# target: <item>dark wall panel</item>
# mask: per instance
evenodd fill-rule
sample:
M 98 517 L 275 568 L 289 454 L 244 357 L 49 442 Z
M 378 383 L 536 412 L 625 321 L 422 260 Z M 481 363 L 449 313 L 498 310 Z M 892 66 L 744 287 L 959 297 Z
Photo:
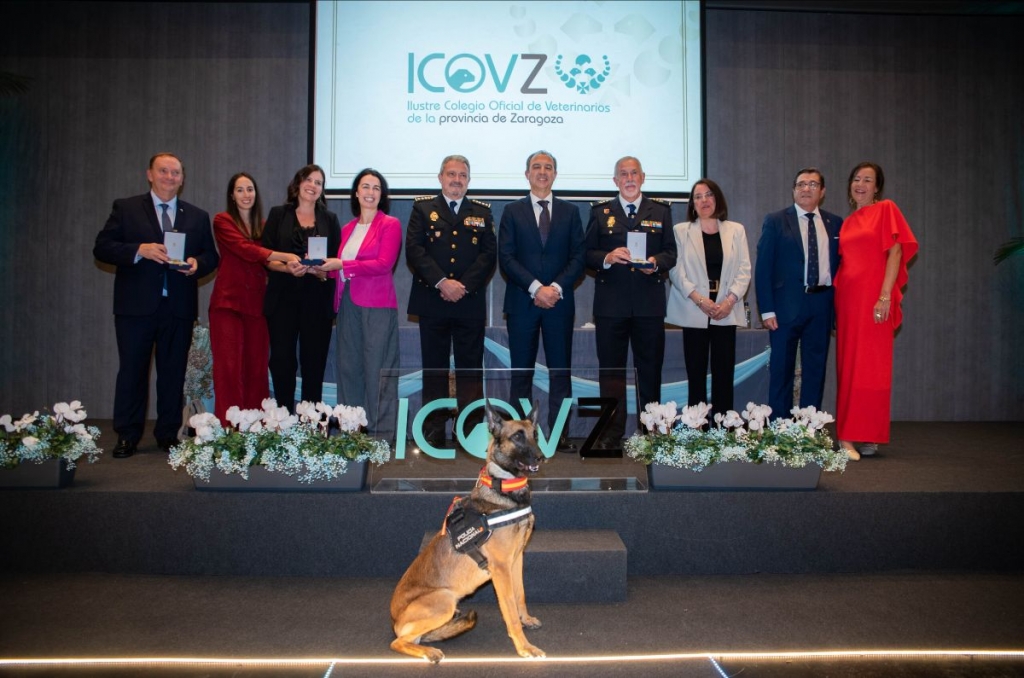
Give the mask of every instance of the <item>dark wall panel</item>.
M 1 250 L 5 259 L 0 303 L 22 319 L 18 326 L 7 325 L 3 330 L 0 411 L 20 413 L 71 398 L 81 399 L 92 416 L 110 417 L 117 361 L 112 316 L 113 270 L 91 258 L 93 239 L 107 218 L 113 199 L 146 192 L 145 166 L 152 153 L 166 150 L 178 154 L 187 166 L 184 199 L 214 213 L 223 209 L 229 176 L 242 168 L 254 172 L 272 205 L 282 201 L 291 174 L 306 162 L 308 91 L 309 8 L 304 4 L 132 3 L 5 3 L 0 40 L 0 69 L 33 77 L 29 94 L 0 101 L 3 159 Z M 208 279 L 200 292 L 203 319 L 212 285 Z
M 721 182 L 730 202 L 730 216 L 746 225 L 753 249 L 765 214 L 791 203 L 790 185 L 797 168 L 818 165 L 827 175 L 826 209 L 846 215 L 845 183 L 850 167 L 862 160 L 878 161 L 886 171 L 886 193 L 903 209 L 922 247 L 912 267 L 905 307 L 906 321 L 895 343 L 893 418 L 924 420 L 1020 419 L 1024 414 L 1024 366 L 1017 340 L 1024 328 L 1021 299 L 1022 263 L 1019 259 L 993 268 L 991 256 L 997 244 L 1022 232 L 1022 127 L 1018 113 L 1024 105 L 1024 90 L 1018 85 L 1024 54 L 1019 48 L 1022 17 L 947 16 L 939 17 L 708 10 L 707 14 L 708 174 Z M 827 385 L 826 409 L 834 409 L 834 381 Z

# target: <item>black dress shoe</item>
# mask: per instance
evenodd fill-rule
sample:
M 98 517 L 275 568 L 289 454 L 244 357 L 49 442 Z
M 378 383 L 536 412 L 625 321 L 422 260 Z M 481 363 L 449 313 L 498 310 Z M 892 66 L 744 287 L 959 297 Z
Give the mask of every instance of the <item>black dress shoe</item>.
M 170 448 L 175 446 L 179 444 L 179 440 L 175 438 L 158 438 L 157 443 L 160 449 L 166 453 L 169 453 Z
M 558 452 L 571 453 L 577 452 L 577 448 L 575 444 L 569 440 L 567 436 L 562 436 L 558 441 L 556 448 Z
M 622 441 L 620 436 L 606 436 L 608 435 L 599 437 L 595 444 L 595 449 L 602 449 L 611 450 L 620 449 Z
M 117 443 L 111 455 L 115 458 L 127 458 L 131 456 L 136 452 L 137 442 L 129 441 L 125 439 L 119 438 Z

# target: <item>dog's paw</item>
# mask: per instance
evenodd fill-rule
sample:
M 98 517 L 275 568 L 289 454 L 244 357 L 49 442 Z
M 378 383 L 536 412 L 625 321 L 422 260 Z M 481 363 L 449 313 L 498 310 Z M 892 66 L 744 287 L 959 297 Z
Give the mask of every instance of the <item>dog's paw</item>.
M 424 654 L 424 658 L 433 664 L 437 664 L 441 662 L 445 657 L 444 653 L 440 650 L 435 648 L 426 648 Z
M 525 645 L 518 649 L 518 654 L 523 657 L 530 658 L 530 657 L 539 658 L 546 657 L 546 653 L 539 648 L 531 644 L 527 643 Z
M 537 629 L 542 627 L 542 622 L 535 617 L 527 615 L 528 616 L 521 617 L 521 622 L 524 628 L 531 629 Z

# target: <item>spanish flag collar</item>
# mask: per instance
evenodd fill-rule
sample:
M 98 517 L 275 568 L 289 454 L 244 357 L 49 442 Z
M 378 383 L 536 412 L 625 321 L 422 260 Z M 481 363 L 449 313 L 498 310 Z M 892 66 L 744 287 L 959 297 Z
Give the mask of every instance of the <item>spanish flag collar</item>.
M 507 493 L 518 491 L 528 487 L 528 477 L 520 477 L 508 479 L 494 478 L 488 475 L 486 466 L 481 470 L 479 481 L 484 485 L 498 492 Z

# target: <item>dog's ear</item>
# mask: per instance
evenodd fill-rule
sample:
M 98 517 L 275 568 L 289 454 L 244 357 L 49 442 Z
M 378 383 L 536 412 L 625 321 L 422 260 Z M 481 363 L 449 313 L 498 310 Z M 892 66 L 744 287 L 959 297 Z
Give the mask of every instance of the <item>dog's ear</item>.
M 488 425 L 488 429 L 492 436 L 498 438 L 504 423 L 499 413 L 491 406 L 489 400 L 485 404 L 485 411 Z
M 528 417 L 529 420 L 534 427 L 536 427 L 538 423 L 540 407 L 539 409 L 539 403 L 534 402 L 531 410 Z

